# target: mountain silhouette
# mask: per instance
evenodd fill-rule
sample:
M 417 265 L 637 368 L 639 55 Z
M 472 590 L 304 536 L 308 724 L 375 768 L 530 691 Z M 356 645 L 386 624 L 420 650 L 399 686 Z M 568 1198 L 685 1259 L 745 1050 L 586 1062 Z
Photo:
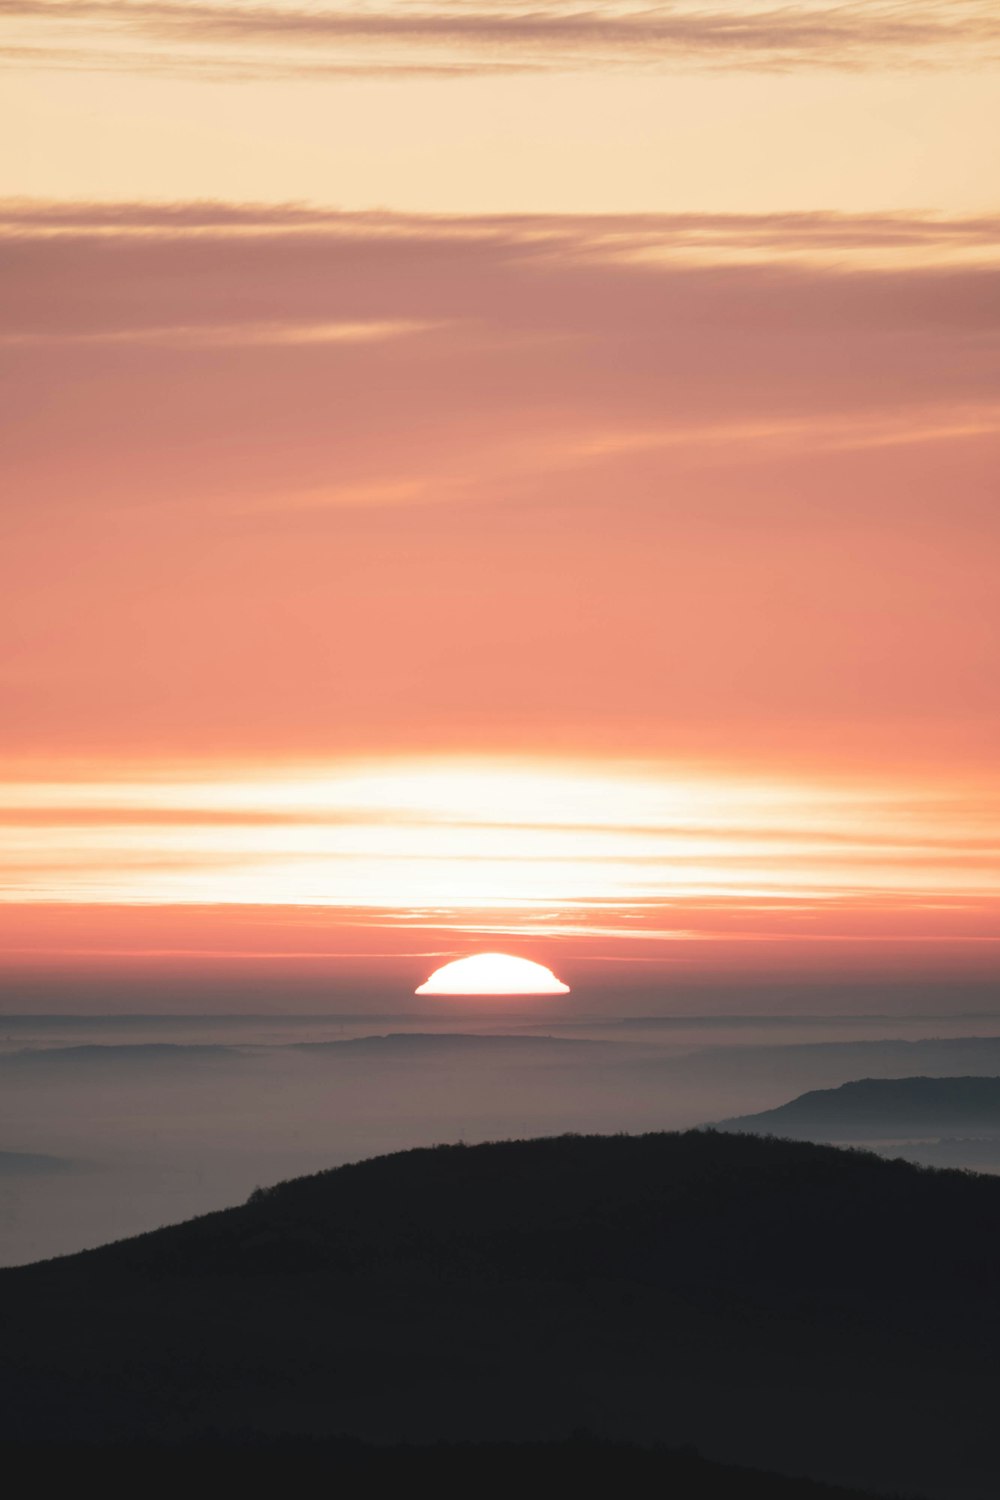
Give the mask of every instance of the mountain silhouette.
M 927 1170 L 862 1152 L 740 1134 L 696 1131 L 628 1137 L 565 1137 L 408 1151 L 296 1180 L 254 1194 L 245 1205 L 79 1255 L 0 1273 L 0 1441 L 192 1443 L 195 1439 L 319 1442 L 348 1438 L 377 1443 L 550 1442 L 582 1428 L 601 1440 L 694 1447 L 714 1461 L 936 1500 L 993 1500 L 1000 1489 L 1000 1456 L 994 1436 L 1000 1326 L 1000 1180 L 966 1173 Z
M 929 1134 L 1000 1135 L 1000 1077 L 914 1077 L 899 1079 L 865 1079 L 849 1082 L 836 1088 L 810 1091 L 777 1108 L 721 1122 L 720 1129 L 769 1133 L 799 1139 L 829 1140 L 905 1138 Z

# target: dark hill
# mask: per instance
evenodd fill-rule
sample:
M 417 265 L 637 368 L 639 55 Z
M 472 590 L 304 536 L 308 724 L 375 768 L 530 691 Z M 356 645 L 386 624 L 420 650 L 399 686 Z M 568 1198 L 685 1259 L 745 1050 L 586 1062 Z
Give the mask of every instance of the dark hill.
M 915 1077 L 899 1079 L 864 1079 L 843 1084 L 837 1088 L 810 1091 L 775 1109 L 726 1121 L 719 1128 L 781 1135 L 801 1139 L 830 1140 L 910 1138 L 923 1135 L 1000 1134 L 1000 1077 Z
M 179 1490 L 194 1500 L 235 1492 L 243 1496 L 338 1494 L 375 1496 L 413 1492 L 433 1494 L 437 1500 L 508 1500 L 512 1493 L 535 1500 L 569 1493 L 656 1496 L 656 1500 L 867 1500 L 859 1491 L 707 1461 L 694 1451 L 609 1443 L 580 1434 L 559 1442 L 508 1444 L 365 1445 L 349 1440 L 322 1442 L 283 1439 L 237 1443 L 206 1440 L 185 1444 L 123 1444 L 110 1448 L 87 1444 L 0 1444 L 0 1459 L 5 1475 L 29 1474 L 32 1489 L 43 1494 L 94 1488 L 103 1497 L 175 1500 Z
M 927 1170 L 866 1154 L 744 1135 L 692 1132 L 638 1137 L 577 1137 L 412 1151 L 285 1183 L 234 1209 L 78 1256 L 0 1274 L 0 1321 L 3 1327 L 0 1438 L 187 1439 L 199 1433 L 355 1437 L 377 1441 L 544 1440 L 584 1427 L 604 1438 L 694 1446 L 714 1460 L 951 1500 L 992 1500 L 1000 1490 L 1000 1455 L 993 1437 L 1000 1331 L 1000 1180 Z

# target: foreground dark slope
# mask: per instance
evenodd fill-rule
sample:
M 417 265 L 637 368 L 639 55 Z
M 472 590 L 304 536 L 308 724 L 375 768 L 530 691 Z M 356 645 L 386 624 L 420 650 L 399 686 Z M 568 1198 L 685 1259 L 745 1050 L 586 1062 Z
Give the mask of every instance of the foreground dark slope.
M 1000 1182 L 794 1142 L 693 1131 L 641 1137 L 576 1137 L 408 1152 L 280 1185 L 242 1207 L 82 1255 L 0 1274 L 4 1382 L 0 1437 L 180 1437 L 200 1432 L 346 1434 L 378 1440 L 559 1438 L 581 1425 L 605 1436 L 694 1445 L 712 1458 L 872 1487 L 985 1500 L 1000 1492 L 1000 1459 L 993 1437 L 1000 1326 Z
M 512 1490 L 520 1496 L 538 1497 L 568 1494 L 655 1495 L 657 1500 L 877 1500 L 871 1493 L 709 1461 L 691 1450 L 613 1443 L 580 1434 L 558 1442 L 400 1445 L 368 1445 L 349 1440 L 280 1439 L 266 1442 L 210 1440 L 170 1444 L 0 1444 L 0 1463 L 5 1474 L 30 1475 L 32 1489 L 44 1493 L 93 1487 L 103 1497 L 175 1500 L 179 1492 L 194 1498 L 238 1492 L 241 1496 L 278 1495 L 431 1493 L 436 1497 L 509 1500 Z

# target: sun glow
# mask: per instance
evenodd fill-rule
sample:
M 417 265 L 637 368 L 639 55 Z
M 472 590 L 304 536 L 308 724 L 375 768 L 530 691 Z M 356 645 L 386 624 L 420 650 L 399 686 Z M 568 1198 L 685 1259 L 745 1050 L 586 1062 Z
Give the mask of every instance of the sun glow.
M 560 981 L 545 965 L 526 959 L 500 953 L 481 953 L 447 963 L 433 972 L 426 982 L 416 989 L 415 994 L 444 995 L 548 995 L 569 993 L 569 986 Z
M 37 779 L 36 767 L 0 774 L 0 909 L 9 911 L 12 940 L 25 925 L 25 906 L 202 908 L 222 930 L 224 908 L 269 909 L 328 911 L 323 930 L 336 948 L 335 932 L 355 930 L 354 947 L 367 949 L 366 929 L 448 932 L 482 943 L 543 939 L 629 943 L 633 963 L 667 939 L 676 964 L 692 939 L 769 938 L 796 942 L 895 939 L 904 933 L 981 946 L 996 944 L 1000 810 L 993 788 L 969 782 L 959 794 L 935 781 L 757 776 L 678 764 L 402 758 L 370 764 L 183 767 L 108 767 L 104 777 Z M 465 993 L 556 993 L 529 985 L 504 979 Z M 296 948 L 297 918 L 289 914 L 289 943 Z M 438 961 L 444 943 L 419 957 Z

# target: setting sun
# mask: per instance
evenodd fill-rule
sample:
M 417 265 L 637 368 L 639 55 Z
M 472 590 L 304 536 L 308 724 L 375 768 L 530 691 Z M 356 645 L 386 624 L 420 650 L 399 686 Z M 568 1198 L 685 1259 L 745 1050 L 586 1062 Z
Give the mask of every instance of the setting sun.
M 482 953 L 447 963 L 433 972 L 427 981 L 416 989 L 415 994 L 448 995 L 545 995 L 569 993 L 569 986 L 563 983 L 545 966 L 536 962 L 500 953 Z

